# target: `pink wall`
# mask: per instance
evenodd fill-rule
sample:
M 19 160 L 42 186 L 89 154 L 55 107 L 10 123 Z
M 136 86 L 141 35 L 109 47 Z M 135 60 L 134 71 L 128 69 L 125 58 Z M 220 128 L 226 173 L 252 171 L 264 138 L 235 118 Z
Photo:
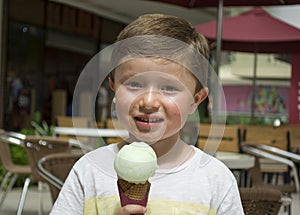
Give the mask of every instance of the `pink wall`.
M 257 90 L 255 101 L 255 112 L 260 113 L 270 113 L 286 115 L 288 114 L 289 106 L 289 87 L 259 86 Z M 226 100 L 227 108 L 227 112 L 234 112 L 249 113 L 251 112 L 252 92 L 252 86 L 223 86 L 223 88 Z

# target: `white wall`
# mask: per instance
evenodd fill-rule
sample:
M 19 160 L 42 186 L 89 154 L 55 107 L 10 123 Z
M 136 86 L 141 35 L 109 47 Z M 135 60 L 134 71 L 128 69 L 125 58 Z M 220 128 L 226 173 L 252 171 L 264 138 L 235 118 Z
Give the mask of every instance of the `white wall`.
M 267 7 L 266 9 L 272 16 L 276 17 L 289 24 L 300 29 L 300 5 L 290 5 L 288 6 L 279 6 Z

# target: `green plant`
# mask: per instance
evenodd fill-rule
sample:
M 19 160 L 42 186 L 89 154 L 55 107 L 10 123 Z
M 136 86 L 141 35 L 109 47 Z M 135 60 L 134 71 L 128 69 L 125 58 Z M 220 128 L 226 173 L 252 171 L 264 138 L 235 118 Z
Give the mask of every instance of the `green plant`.
M 48 124 L 44 121 L 40 122 L 42 123 L 40 124 L 35 121 L 32 121 L 31 124 L 33 126 L 35 135 L 42 136 L 55 136 L 54 127 L 52 126 L 48 126 Z
M 53 136 L 55 135 L 54 131 L 54 127 L 50 125 L 49 127 L 45 120 L 44 122 L 42 119 L 41 114 L 39 111 L 37 111 L 34 113 L 33 120 L 32 119 L 31 124 L 34 129 L 34 135 L 41 136 Z
M 49 126 L 46 122 L 41 120 L 41 116 L 39 112 L 37 110 L 34 115 L 32 122 L 31 120 L 32 129 L 23 129 L 19 131 L 19 132 L 28 136 L 30 135 L 45 136 L 53 136 L 55 135 L 53 126 Z M 13 162 L 21 165 L 28 164 L 28 160 L 26 154 L 25 148 L 15 145 L 10 144 L 10 148 Z M 27 176 L 21 176 L 17 178 L 15 185 L 16 186 L 22 186 Z M 6 173 L 6 171 L 0 163 L 0 181 L 2 181 Z
M 24 148 L 16 145 L 10 145 L 11 155 L 12 153 L 12 159 L 14 163 L 21 165 L 28 165 L 29 163 L 27 157 L 26 152 Z M 17 180 L 15 184 L 15 186 L 23 186 L 25 180 L 27 176 L 25 175 L 20 175 Z

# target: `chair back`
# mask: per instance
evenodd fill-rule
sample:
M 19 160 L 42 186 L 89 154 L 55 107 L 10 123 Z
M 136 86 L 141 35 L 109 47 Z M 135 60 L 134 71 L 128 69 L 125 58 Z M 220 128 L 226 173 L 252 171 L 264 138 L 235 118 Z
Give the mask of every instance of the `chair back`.
M 83 117 L 79 117 L 63 116 L 57 116 L 56 118 L 56 122 L 57 126 L 62 127 L 74 127 L 74 121 L 76 125 L 78 127 L 80 127 L 87 128 L 89 124 L 89 120 L 87 118 Z
M 280 208 L 282 204 L 281 199 L 281 192 L 277 190 L 273 189 L 261 188 L 239 188 L 240 194 L 241 199 L 245 215 L 261 214 L 262 215 L 266 214 L 271 215 L 277 215 L 279 212 Z
M 300 125 L 289 125 L 288 128 L 289 128 L 290 138 L 290 143 L 291 151 L 293 151 L 297 153 L 300 153 Z
M 5 169 L 11 169 L 9 168 L 13 165 L 11 153 L 8 140 L 6 139 L 4 138 L 6 137 L 1 136 L 0 139 L 0 157 L 2 164 Z
M 243 132 L 243 141 L 248 142 L 252 144 L 263 144 L 273 146 L 282 149 L 289 151 L 289 132 L 287 127 L 283 126 L 282 126 L 275 128 L 273 126 L 261 125 L 247 125 L 249 126 L 245 126 L 245 128 Z
M 299 179 L 298 172 L 296 166 L 292 160 L 273 154 L 270 153 L 255 147 L 252 145 L 250 145 L 243 143 L 242 148 L 244 152 L 255 156 L 255 165 L 254 167 L 250 169 L 250 173 L 252 182 L 255 187 L 267 187 L 277 189 L 284 193 L 292 193 L 299 192 L 300 188 L 299 187 Z M 265 158 L 278 162 L 278 163 L 287 165 L 290 169 L 290 174 L 291 178 L 293 181 L 283 185 L 272 184 L 268 184 L 263 182 L 263 176 L 261 171 L 260 162 L 260 158 Z
M 53 203 L 55 202 L 57 198 L 61 188 L 70 171 L 75 163 L 83 154 L 81 153 L 73 154 L 75 153 L 54 153 L 56 154 L 51 154 L 47 155 L 39 160 L 38 163 L 38 171 L 41 176 L 46 180 L 49 186 Z
M 239 126 L 235 125 L 225 125 L 223 135 L 222 134 L 223 126 L 219 125 L 213 125 L 214 127 L 214 131 L 219 131 L 217 132 L 211 132 L 211 124 L 200 124 L 199 128 L 198 143 L 198 147 L 203 150 L 204 149 L 206 144 L 213 145 L 219 144 L 217 151 L 238 152 L 240 152 L 240 143 L 241 137 L 240 130 Z
M 0 132 L 0 158 L 3 166 L 6 170 L 11 171 L 12 167 L 13 169 L 15 165 L 13 162 L 12 156 L 10 148 L 10 144 L 13 144 L 21 146 L 21 141 L 18 139 L 8 136 L 3 130 L 1 131 Z
M 44 181 L 44 180 L 39 174 L 37 168 L 37 164 L 40 159 L 45 156 L 49 154 L 51 154 L 63 152 L 70 152 L 71 150 L 71 146 L 69 143 L 68 139 L 55 137 L 37 136 L 29 136 L 25 138 L 24 144 L 29 163 L 32 169 L 34 179 L 38 181 Z

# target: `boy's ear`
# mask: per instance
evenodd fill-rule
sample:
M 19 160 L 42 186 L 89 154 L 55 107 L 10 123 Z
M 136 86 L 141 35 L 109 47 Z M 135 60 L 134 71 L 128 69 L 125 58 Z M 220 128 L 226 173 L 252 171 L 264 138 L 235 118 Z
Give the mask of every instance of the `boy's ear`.
M 208 89 L 207 87 L 204 87 L 194 95 L 194 101 L 191 106 L 190 114 L 194 113 L 194 112 L 200 104 L 208 95 L 209 90 Z
M 109 85 L 112 90 L 115 91 L 115 87 L 114 83 L 111 79 L 110 77 L 109 79 Z

